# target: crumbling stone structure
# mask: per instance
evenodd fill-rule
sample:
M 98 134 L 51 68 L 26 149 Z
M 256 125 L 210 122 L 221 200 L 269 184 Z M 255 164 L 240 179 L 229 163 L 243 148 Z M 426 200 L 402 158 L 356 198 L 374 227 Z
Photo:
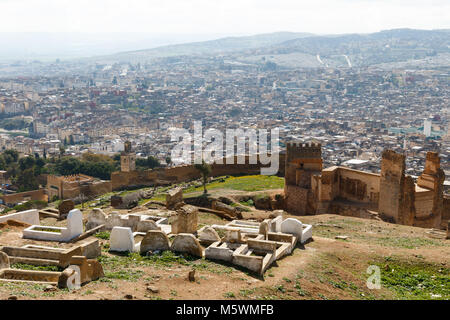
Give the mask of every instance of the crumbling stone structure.
M 291 143 L 287 145 L 285 176 L 285 205 L 288 212 L 302 215 L 309 214 L 332 213 L 349 216 L 373 219 L 381 218 L 387 221 L 400 224 L 431 228 L 445 228 L 450 215 L 448 211 L 448 199 L 444 197 L 443 192 L 444 173 L 440 166 L 440 159 L 437 153 L 427 152 L 425 170 L 416 183 L 412 177 L 405 175 L 405 155 L 397 153 L 391 150 L 385 150 L 382 155 L 381 168 L 381 173 L 377 174 L 360 171 L 338 166 L 322 169 L 322 164 L 320 144 Z
M 422 174 L 418 179 L 417 183 L 418 187 L 430 190 L 431 194 L 432 205 L 431 212 L 428 210 L 424 212 L 417 212 L 414 223 L 415 226 L 433 228 L 440 228 L 442 220 L 445 215 L 444 212 L 444 204 L 443 185 L 445 178 L 444 172 L 440 167 L 440 158 L 437 152 L 427 152 L 426 159 L 425 168 Z
M 412 225 L 415 215 L 415 209 L 414 205 L 415 199 L 415 187 L 414 180 L 410 177 L 405 177 L 405 155 L 397 153 L 391 150 L 385 150 L 382 155 L 380 185 L 380 191 L 379 212 L 381 217 L 394 223 Z

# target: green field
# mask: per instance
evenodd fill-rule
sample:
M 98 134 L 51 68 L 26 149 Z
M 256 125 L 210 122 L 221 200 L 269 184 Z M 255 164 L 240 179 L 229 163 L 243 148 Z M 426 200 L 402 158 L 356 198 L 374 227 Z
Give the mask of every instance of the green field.
M 232 177 L 224 178 L 223 182 L 219 181 L 215 181 L 206 185 L 208 190 L 217 189 L 227 189 L 243 191 L 260 191 L 274 189 L 282 189 L 284 186 L 284 178 L 275 176 L 257 175 L 252 175 L 248 176 Z M 202 191 L 204 187 L 192 187 L 185 190 L 185 193 L 197 191 Z

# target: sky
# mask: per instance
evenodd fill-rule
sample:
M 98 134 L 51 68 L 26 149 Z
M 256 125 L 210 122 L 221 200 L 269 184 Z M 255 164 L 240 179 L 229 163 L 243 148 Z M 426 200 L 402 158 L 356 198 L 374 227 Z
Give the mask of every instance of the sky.
M 319 34 L 366 33 L 396 28 L 441 29 L 450 27 L 450 0 L 330 0 L 150 0 L 0 0 L 0 32 L 142 32 L 156 34 L 209 34 L 246 35 L 279 31 L 308 32 Z

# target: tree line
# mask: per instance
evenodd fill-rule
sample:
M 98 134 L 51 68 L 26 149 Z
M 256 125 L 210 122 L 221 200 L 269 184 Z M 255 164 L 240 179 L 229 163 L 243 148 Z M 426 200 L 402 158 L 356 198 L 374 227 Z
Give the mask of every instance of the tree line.
M 39 176 L 46 174 L 64 175 L 83 174 L 104 180 L 109 180 L 112 172 L 120 170 L 120 154 L 117 154 L 112 157 L 106 155 L 96 154 L 88 152 L 83 154 L 81 157 L 65 156 L 62 149 L 58 157 L 47 157 L 46 152 L 41 158 L 38 153 L 19 158 L 19 154 L 16 150 L 8 149 L 0 153 L 0 170 L 6 171 L 6 175 L 11 181 L 11 189 L 21 192 L 39 189 Z M 149 157 L 136 159 L 136 166 L 137 170 L 145 170 L 162 166 L 156 157 L 149 156 Z

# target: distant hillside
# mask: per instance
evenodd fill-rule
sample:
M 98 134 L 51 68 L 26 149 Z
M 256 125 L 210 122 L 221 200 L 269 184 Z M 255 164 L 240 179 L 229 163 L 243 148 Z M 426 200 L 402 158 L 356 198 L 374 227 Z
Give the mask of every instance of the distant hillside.
M 146 50 L 130 51 L 102 57 L 97 57 L 94 59 L 124 61 L 142 60 L 161 57 L 188 55 L 219 54 L 234 51 L 238 51 L 257 48 L 270 46 L 290 40 L 312 36 L 314 34 L 306 33 L 284 32 L 276 32 L 276 33 L 253 35 L 255 36 L 232 37 L 228 37 L 215 40 L 182 44 L 163 46 Z
M 370 66 L 376 65 L 382 68 L 405 67 L 450 66 L 450 30 L 429 30 L 395 29 L 369 34 L 354 34 L 319 36 L 313 36 L 306 38 L 289 40 L 278 44 L 247 52 L 236 59 L 244 63 L 261 64 L 265 61 L 269 60 L 283 67 L 328 67 L 332 68 Z
M 271 61 L 282 67 L 353 67 L 377 65 L 390 67 L 414 65 L 422 66 L 428 64 L 448 66 L 450 61 L 450 30 L 433 30 L 395 29 L 369 34 L 352 34 L 319 36 L 305 33 L 282 32 L 241 37 L 230 37 L 207 41 L 165 46 L 144 50 L 125 52 L 112 55 L 92 58 L 100 62 L 127 62 L 148 61 L 156 58 L 182 56 L 222 55 L 229 60 L 257 65 L 262 64 L 266 61 Z

